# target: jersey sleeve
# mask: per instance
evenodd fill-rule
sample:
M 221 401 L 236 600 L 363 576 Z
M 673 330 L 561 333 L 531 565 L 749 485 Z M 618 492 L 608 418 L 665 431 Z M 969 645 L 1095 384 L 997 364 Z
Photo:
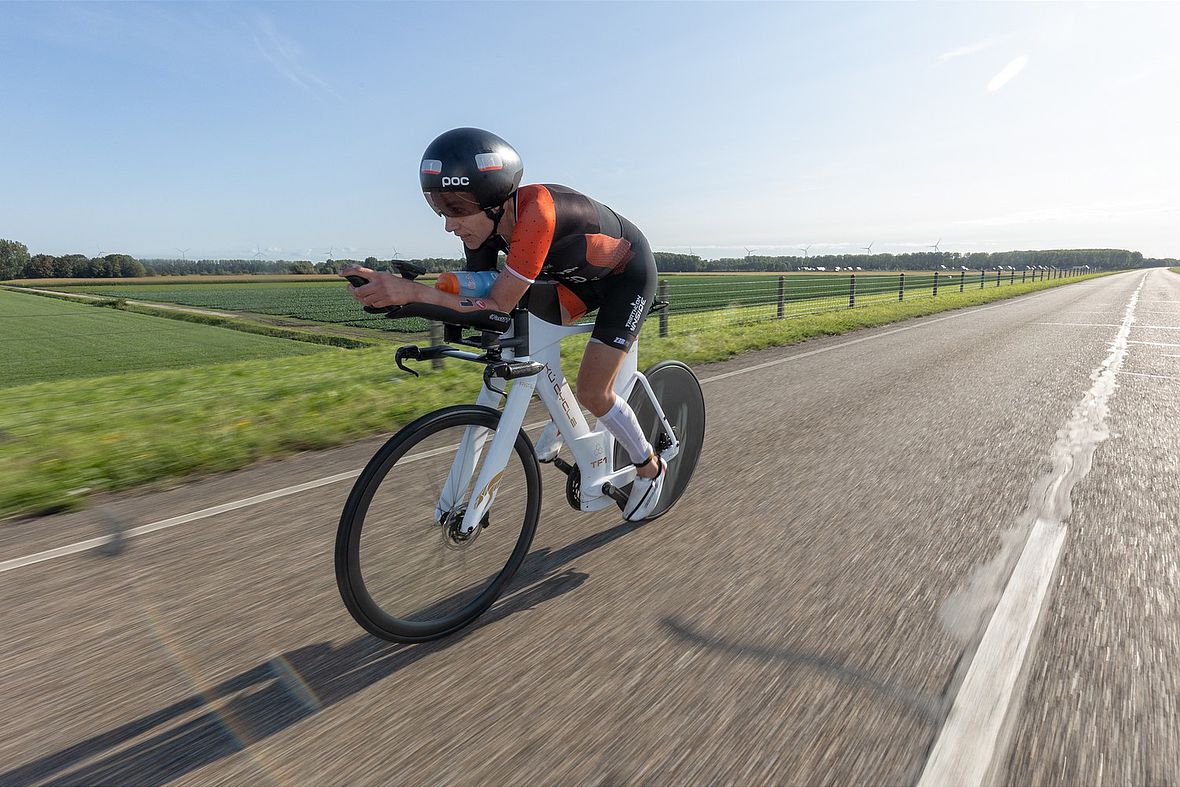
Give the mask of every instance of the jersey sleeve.
M 506 265 L 508 271 L 527 282 L 532 283 L 541 272 L 554 237 L 556 226 L 556 212 L 552 195 L 543 185 L 530 185 L 519 188 L 517 199 L 517 215 Z
M 477 271 L 494 270 L 497 266 L 499 250 L 491 242 L 487 242 L 475 249 L 471 249 L 464 246 L 466 271 Z

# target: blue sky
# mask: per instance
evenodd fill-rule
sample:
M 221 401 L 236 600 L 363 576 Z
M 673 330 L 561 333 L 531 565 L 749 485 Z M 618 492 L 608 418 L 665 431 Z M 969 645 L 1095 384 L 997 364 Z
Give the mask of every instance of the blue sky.
M 941 238 L 943 250 L 1086 247 L 1130 247 L 1151 256 L 1180 256 L 1180 51 L 1180 4 L 434 3 L 0 4 L 0 91 L 6 111 L 0 130 L 0 237 L 21 240 L 35 253 L 122 251 L 139 256 L 280 258 L 460 256 L 460 243 L 445 232 L 416 189 L 421 150 L 439 132 L 461 124 L 489 128 L 512 142 L 525 160 L 525 181 L 567 184 L 607 203 L 641 227 L 657 250 L 691 251 L 706 257 L 782 253 L 812 243 L 812 252 L 919 251 Z

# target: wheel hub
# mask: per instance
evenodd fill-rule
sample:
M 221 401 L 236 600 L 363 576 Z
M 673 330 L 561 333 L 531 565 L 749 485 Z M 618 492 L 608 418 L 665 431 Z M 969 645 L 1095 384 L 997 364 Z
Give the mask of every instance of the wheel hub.
M 478 527 L 468 533 L 463 533 L 461 528 L 467 509 L 466 505 L 446 513 L 439 522 L 442 529 L 443 545 L 450 549 L 457 550 L 466 549 L 475 541 L 481 531 L 490 525 L 489 513 L 485 513 Z

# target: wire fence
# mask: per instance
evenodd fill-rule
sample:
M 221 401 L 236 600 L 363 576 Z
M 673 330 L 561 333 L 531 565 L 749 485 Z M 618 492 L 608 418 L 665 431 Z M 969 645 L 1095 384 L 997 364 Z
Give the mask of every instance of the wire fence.
M 785 319 L 886 303 L 903 302 L 978 289 L 1076 277 L 1090 272 L 1083 268 L 1032 268 L 1020 271 L 1012 269 L 948 272 L 881 274 L 877 273 L 819 274 L 793 274 L 750 276 L 738 281 L 727 281 L 729 276 L 666 278 L 660 280 L 656 298 L 668 302 L 669 307 L 658 314 L 659 336 L 696 330 L 705 325 L 746 324 L 776 319 Z M 699 320 L 676 320 L 685 315 L 697 316 Z

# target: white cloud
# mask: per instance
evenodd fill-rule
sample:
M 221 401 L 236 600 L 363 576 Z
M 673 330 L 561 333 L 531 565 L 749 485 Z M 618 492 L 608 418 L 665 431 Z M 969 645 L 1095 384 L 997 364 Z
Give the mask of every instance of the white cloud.
M 941 62 L 977 53 L 989 48 L 998 43 L 1012 37 L 1013 33 L 1009 33 L 1004 35 L 991 37 L 960 47 L 944 52 L 938 56 L 938 61 Z
M 1003 69 L 992 78 L 987 87 L 988 92 L 996 92 L 1002 88 L 1022 71 L 1028 63 L 1028 57 L 1025 55 L 1020 55 L 1007 64 Z
M 270 19 L 264 16 L 259 16 L 257 21 L 258 33 L 253 35 L 254 42 L 260 54 L 283 76 L 295 84 L 312 92 L 323 91 L 335 96 L 337 95 L 327 83 L 300 62 L 302 51 L 296 42 L 280 33 Z

